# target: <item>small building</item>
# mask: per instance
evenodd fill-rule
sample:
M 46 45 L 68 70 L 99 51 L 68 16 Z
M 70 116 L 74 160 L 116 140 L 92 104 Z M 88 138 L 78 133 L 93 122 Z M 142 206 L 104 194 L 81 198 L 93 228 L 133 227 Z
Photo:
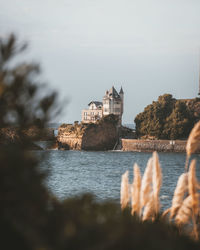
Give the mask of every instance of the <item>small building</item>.
M 95 122 L 100 119 L 104 116 L 111 114 L 117 115 L 119 118 L 119 123 L 121 126 L 124 106 L 124 93 L 122 87 L 121 88 L 119 94 L 114 87 L 113 85 L 111 89 L 106 91 L 105 95 L 103 98 L 103 102 L 96 101 L 92 101 L 88 104 L 89 108 L 87 109 L 82 110 L 82 122 L 85 123 Z
M 86 123 L 95 122 L 100 119 L 102 118 L 103 114 L 103 108 L 102 110 L 103 103 L 98 101 L 92 101 L 88 104 L 89 108 L 87 109 L 82 110 L 82 122 Z

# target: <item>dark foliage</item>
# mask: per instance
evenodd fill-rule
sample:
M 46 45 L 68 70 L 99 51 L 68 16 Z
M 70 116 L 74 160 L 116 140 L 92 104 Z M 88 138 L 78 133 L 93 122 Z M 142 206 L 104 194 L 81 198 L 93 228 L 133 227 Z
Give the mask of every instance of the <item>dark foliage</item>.
M 156 250 L 161 249 L 166 250 L 171 249 L 182 250 L 190 248 L 193 249 L 198 249 L 198 243 L 192 242 L 189 238 L 183 235 L 181 237 L 177 228 L 172 225 L 166 223 L 159 219 L 154 222 L 142 222 L 136 217 L 132 217 L 129 209 L 122 213 L 118 204 L 111 202 L 106 202 L 99 204 L 95 202 L 94 198 L 90 195 L 85 195 L 80 197 L 66 200 L 56 209 L 58 209 L 51 218 L 49 227 L 51 238 L 50 245 L 60 250 L 69 249 L 75 250 L 82 249 L 100 250 L 105 249 L 113 250 L 117 249 L 121 250 L 128 249 L 143 249 Z
M 25 45 L 19 46 L 15 36 L 11 35 L 7 40 L 0 39 L 0 135 L 0 219 L 2 226 L 5 225 L 4 238 L 4 244 L 9 237 L 6 232 L 10 232 L 10 240 L 2 249 L 12 249 L 11 245 L 20 244 L 14 248 L 18 249 L 27 249 L 27 243 L 30 250 L 47 244 L 47 236 L 45 233 L 49 214 L 52 208 L 50 195 L 44 184 L 45 173 L 40 171 L 38 164 L 39 157 L 35 158 L 33 154 L 27 150 L 32 142 L 31 136 L 26 136 L 23 130 L 33 126 L 43 128 L 51 115 L 57 112 L 55 107 L 56 101 L 56 93 L 49 91 L 47 95 L 41 97 L 40 92 L 46 88 L 35 81 L 39 73 L 39 67 L 35 64 L 19 63 L 13 67 L 13 61 L 26 47 Z M 17 241 L 12 243 L 12 237 Z M 13 236 L 16 231 L 16 237 Z
M 34 97 L 39 87 L 34 83 L 32 78 L 28 80 L 31 66 L 27 64 L 19 80 L 18 75 L 13 74 L 15 68 L 11 69 L 7 68 L 7 61 L 12 59 L 16 52 L 16 43 L 13 35 L 6 41 L 0 41 L 0 73 L 1 77 L 0 86 L 1 91 L 0 98 L 0 126 L 3 127 L 15 124 L 19 130 L 19 140 L 9 141 L 6 145 L 0 144 L 0 233 L 1 237 L 0 248 L 5 250 L 10 249 L 31 250 L 35 249 L 62 250 L 71 250 L 86 249 L 90 250 L 117 249 L 174 249 L 178 250 L 191 249 L 199 249 L 199 243 L 194 242 L 184 235 L 181 236 L 176 228 L 159 220 L 153 223 L 148 222 L 142 223 L 136 218 L 131 216 L 129 210 L 122 213 L 118 204 L 111 202 L 97 203 L 91 195 L 85 195 L 63 201 L 59 201 L 51 195 L 44 184 L 46 173 L 42 172 L 38 165 L 39 157 L 35 158 L 34 153 L 26 150 L 27 141 L 31 138 L 24 138 L 20 131 L 25 127 L 34 124 L 43 127 L 48 120 L 55 100 L 55 94 L 51 94 L 40 101 L 35 101 Z M 18 47 L 18 52 L 23 51 L 24 47 Z
M 12 133 L 6 133 L 0 129 L 0 143 L 6 144 L 8 138 L 15 141 L 18 143 L 24 141 L 20 144 L 25 146 L 25 142 L 30 143 L 22 129 L 26 129 L 32 126 L 35 126 L 42 129 L 49 120 L 52 115 L 56 115 L 60 110 L 53 105 L 57 100 L 57 96 L 56 92 L 47 91 L 44 85 L 34 79 L 38 78 L 40 71 L 38 64 L 28 64 L 24 62 L 18 62 L 17 65 L 13 66 L 13 60 L 20 60 L 19 56 L 24 51 L 27 46 L 25 45 L 19 45 L 14 35 L 12 35 L 6 40 L 0 39 L 0 128 L 13 127 Z M 47 95 L 42 94 L 47 92 Z
M 158 100 L 147 106 L 142 113 L 138 114 L 135 119 L 136 127 L 136 131 L 139 136 L 150 136 L 159 139 L 180 139 L 187 138 L 190 132 L 194 125 L 200 118 L 200 101 L 198 98 L 190 100 L 177 100 L 169 94 L 163 94 L 165 95 L 159 96 Z

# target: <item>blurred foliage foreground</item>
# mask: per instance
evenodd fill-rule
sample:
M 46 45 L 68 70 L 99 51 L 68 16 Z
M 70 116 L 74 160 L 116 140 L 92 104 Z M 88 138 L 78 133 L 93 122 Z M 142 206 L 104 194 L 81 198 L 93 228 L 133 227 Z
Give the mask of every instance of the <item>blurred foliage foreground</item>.
M 87 195 L 62 201 L 58 200 L 50 194 L 44 183 L 46 174 L 39 169 L 39 161 L 43 159 L 34 158 L 34 154 L 26 150 L 26 146 L 30 139 L 21 134 L 21 130 L 30 126 L 35 125 L 43 127 L 50 118 L 51 115 L 55 113 L 56 94 L 45 91 L 46 95 L 40 95 L 43 91 L 37 81 L 39 70 L 37 65 L 22 63 L 13 66 L 12 60 L 17 54 L 22 52 L 26 46 L 19 46 L 15 37 L 12 34 L 9 38 L 0 40 L 0 127 L 3 128 L 13 126 L 17 127 L 20 140 L 14 140 L 4 145 L 2 135 L 0 135 L 0 234 L 1 238 L 0 245 L 0 249 L 75 249 L 93 249 L 97 250 L 108 249 L 189 249 L 199 249 L 199 243 L 193 241 L 185 235 L 180 235 L 178 229 L 172 225 L 164 223 L 160 219 L 153 222 L 142 222 L 125 210 L 122 213 L 119 205 L 111 202 L 97 203 L 91 195 Z

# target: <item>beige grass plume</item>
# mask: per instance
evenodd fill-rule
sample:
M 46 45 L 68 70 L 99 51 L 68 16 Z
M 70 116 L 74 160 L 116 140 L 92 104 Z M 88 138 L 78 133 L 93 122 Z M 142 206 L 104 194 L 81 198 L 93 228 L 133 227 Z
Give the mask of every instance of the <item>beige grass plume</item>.
M 191 162 L 188 174 L 188 186 L 189 194 L 192 198 L 192 213 L 193 229 L 193 233 L 196 239 L 198 238 L 197 227 L 196 223 L 196 219 L 198 215 L 199 211 L 199 196 L 197 190 L 197 186 L 198 182 L 196 176 L 196 160 L 192 160 L 192 162 Z
M 159 196 L 160 190 L 162 183 L 162 173 L 161 169 L 157 152 L 154 152 L 153 155 L 153 179 L 152 177 L 153 185 L 153 191 L 154 205 L 155 213 L 158 214 L 160 207 L 160 203 Z
M 183 173 L 179 178 L 177 184 L 176 189 L 175 187 L 174 195 L 172 201 L 172 205 L 170 209 L 171 214 L 170 217 L 171 218 L 173 218 L 177 211 L 180 207 L 182 205 L 185 193 L 187 191 L 188 187 L 188 175 L 187 173 Z
M 154 201 L 153 192 L 152 192 L 149 197 L 149 199 L 144 209 L 143 214 L 142 221 L 143 219 L 143 221 L 152 219 L 153 220 L 155 215 L 154 206 Z
M 185 199 L 184 200 L 182 204 L 182 205 L 178 211 L 177 216 L 176 214 L 175 220 L 177 224 L 184 224 L 188 223 L 191 218 L 192 210 L 192 197 L 191 195 L 189 196 Z
M 188 187 L 189 193 L 192 197 L 192 203 L 193 209 L 195 216 L 198 214 L 199 206 L 199 201 L 197 197 L 199 197 L 195 194 L 197 194 L 197 186 L 198 182 L 196 176 L 196 160 L 192 160 L 192 162 L 191 162 L 188 174 Z
M 197 122 L 191 131 L 187 141 L 186 148 L 186 153 L 187 155 L 185 169 L 187 170 L 189 159 L 191 155 L 191 154 L 195 153 L 199 146 L 200 142 L 200 121 L 198 122 Z
M 152 190 L 152 170 L 153 164 L 152 166 L 153 161 L 151 157 L 148 161 L 147 166 L 143 175 L 141 186 L 141 208 L 147 204 L 149 200 Z
M 130 199 L 129 190 L 128 174 L 128 171 L 126 171 L 122 176 L 121 185 L 120 200 L 121 208 L 122 210 L 126 208 L 128 205 Z
M 140 170 L 137 164 L 134 164 L 133 171 L 134 169 L 134 176 L 132 190 L 132 195 L 131 193 L 132 199 L 132 204 L 131 202 L 132 210 L 131 209 L 132 216 L 135 212 L 139 217 L 141 208 L 140 201 L 140 195 L 141 181 L 141 177 Z

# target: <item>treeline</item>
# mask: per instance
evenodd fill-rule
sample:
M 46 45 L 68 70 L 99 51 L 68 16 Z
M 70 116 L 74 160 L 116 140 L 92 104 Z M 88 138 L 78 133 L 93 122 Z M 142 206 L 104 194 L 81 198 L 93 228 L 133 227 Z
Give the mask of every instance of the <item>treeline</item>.
M 153 101 L 153 103 L 145 107 L 144 111 L 138 114 L 135 119 L 136 128 L 136 132 L 139 137 L 146 137 L 158 139 L 183 139 L 188 137 L 189 133 L 193 127 L 196 122 L 200 119 L 200 98 L 190 99 L 186 99 L 178 100 L 174 98 L 171 94 L 163 94 L 165 95 L 159 96 L 157 101 Z

